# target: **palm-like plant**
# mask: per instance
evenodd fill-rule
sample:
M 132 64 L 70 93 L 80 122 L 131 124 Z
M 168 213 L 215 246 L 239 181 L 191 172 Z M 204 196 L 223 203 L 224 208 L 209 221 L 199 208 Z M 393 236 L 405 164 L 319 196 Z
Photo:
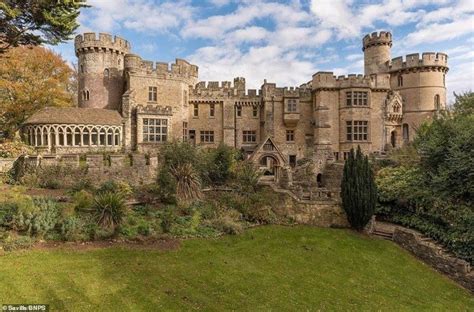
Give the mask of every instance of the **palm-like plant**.
M 93 207 L 95 212 L 95 216 L 97 224 L 105 228 L 114 228 L 121 223 L 124 217 L 126 208 L 124 199 L 122 195 L 118 193 L 114 192 L 106 192 L 97 194 L 94 199 L 94 203 Z
M 176 180 L 176 197 L 178 201 L 185 203 L 198 199 L 202 198 L 201 185 L 200 180 L 198 174 L 190 163 L 186 163 L 180 164 L 171 167 L 170 171 Z

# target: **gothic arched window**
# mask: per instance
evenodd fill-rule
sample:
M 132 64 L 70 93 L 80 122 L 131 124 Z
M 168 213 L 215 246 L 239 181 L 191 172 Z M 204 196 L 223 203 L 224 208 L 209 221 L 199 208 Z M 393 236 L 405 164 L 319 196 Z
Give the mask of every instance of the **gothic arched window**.
M 107 67 L 104 71 L 104 76 L 105 78 L 109 78 L 110 72 L 108 68 Z
M 400 73 L 400 75 L 398 75 L 398 85 L 399 87 L 403 86 L 403 77 Z

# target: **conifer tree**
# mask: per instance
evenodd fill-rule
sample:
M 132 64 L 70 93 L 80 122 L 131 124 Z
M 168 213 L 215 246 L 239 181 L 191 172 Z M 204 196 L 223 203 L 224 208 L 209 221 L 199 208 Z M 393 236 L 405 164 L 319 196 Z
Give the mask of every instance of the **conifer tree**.
M 341 188 L 342 206 L 346 213 L 349 222 L 352 227 L 357 230 L 362 230 L 366 225 L 374 213 L 375 209 L 377 194 L 373 173 L 367 157 L 363 155 L 359 146 L 356 153 L 352 148 L 344 166 L 343 178 L 341 184 Z

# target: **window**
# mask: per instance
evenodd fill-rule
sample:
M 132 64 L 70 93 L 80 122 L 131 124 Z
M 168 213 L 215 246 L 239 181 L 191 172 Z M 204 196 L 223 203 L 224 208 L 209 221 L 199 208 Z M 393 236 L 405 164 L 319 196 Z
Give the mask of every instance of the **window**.
M 258 117 L 258 108 L 257 106 L 253 106 L 252 116 L 254 117 Z
M 106 68 L 104 71 L 104 76 L 105 78 L 109 78 L 110 73 L 109 69 Z
M 289 142 L 294 142 L 294 130 L 286 130 L 286 141 Z
M 183 122 L 183 142 L 189 141 L 188 140 L 188 124 L 187 122 Z
M 349 158 L 350 152 L 343 152 L 343 159 L 346 160 Z
M 248 131 L 244 130 L 243 133 L 243 143 L 255 143 L 256 141 L 256 131 Z
M 119 58 L 117 62 L 117 63 L 120 67 L 121 63 L 121 59 Z
M 287 110 L 285 111 L 290 112 L 297 112 L 297 100 L 295 99 L 288 99 L 287 102 Z
M 237 117 L 241 117 L 242 115 L 242 108 L 241 106 L 237 106 L 236 109 L 236 115 Z
M 351 106 L 352 104 L 352 92 L 350 91 L 348 92 L 346 92 L 346 106 Z
M 213 143 L 214 141 L 214 131 L 200 131 L 200 135 L 201 143 Z
M 289 155 L 289 164 L 291 167 L 295 167 L 296 165 L 296 155 Z
M 148 101 L 152 102 L 156 102 L 157 100 L 157 87 L 154 87 L 150 86 L 149 89 L 148 97 Z
M 167 119 L 149 118 L 143 118 L 143 142 L 152 142 L 150 143 L 159 142 L 167 142 L 167 137 L 168 123 Z
M 84 101 L 88 101 L 89 99 L 89 92 L 88 90 L 84 90 L 82 93 L 82 96 Z
M 346 92 L 346 105 L 349 106 L 367 106 L 368 104 L 368 92 L 358 91 L 350 91 Z
M 346 137 L 347 141 L 367 141 L 368 139 L 368 121 L 346 121 Z
M 434 100 L 435 109 L 438 110 L 440 110 L 440 97 L 437 93 L 437 95 L 435 95 Z
M 400 106 L 397 104 L 396 103 L 393 107 L 393 112 L 395 113 L 399 113 L 400 111 Z
M 445 75 L 444 73 L 443 76 L 443 86 L 446 86 Z
M 84 73 L 84 65 L 81 64 L 80 67 L 80 72 L 83 73 Z
M 196 117 L 199 115 L 199 110 L 197 102 L 195 105 L 194 103 L 193 116 Z
M 403 85 L 403 78 L 401 74 L 400 75 L 399 74 L 397 78 L 398 82 L 398 87 L 404 86 Z
M 403 140 L 406 142 L 410 141 L 409 140 L 409 128 L 408 124 L 404 123 L 402 127 L 403 127 Z
M 210 104 L 210 109 L 209 113 L 210 117 L 214 117 L 215 115 L 215 104 Z
M 337 162 L 339 159 L 339 153 L 338 152 L 334 152 L 334 157 Z

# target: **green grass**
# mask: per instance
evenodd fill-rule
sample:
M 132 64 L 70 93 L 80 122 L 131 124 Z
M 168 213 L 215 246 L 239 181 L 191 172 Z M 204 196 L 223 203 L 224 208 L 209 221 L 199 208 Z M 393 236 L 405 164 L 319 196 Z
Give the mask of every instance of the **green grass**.
M 218 239 L 197 239 L 184 241 L 180 249 L 173 251 L 155 251 L 120 248 L 112 248 L 84 251 L 60 250 L 16 252 L 0 257 L 0 303 L 49 303 L 53 311 L 61 310 L 88 311 L 146 311 L 199 309 L 204 311 L 241 310 L 247 311 L 264 310 L 292 311 L 313 310 L 427 311 L 474 311 L 474 297 L 450 280 L 434 271 L 391 242 L 366 237 L 347 230 L 325 229 L 301 226 L 295 227 L 266 226 L 253 229 L 240 236 L 228 236 Z

